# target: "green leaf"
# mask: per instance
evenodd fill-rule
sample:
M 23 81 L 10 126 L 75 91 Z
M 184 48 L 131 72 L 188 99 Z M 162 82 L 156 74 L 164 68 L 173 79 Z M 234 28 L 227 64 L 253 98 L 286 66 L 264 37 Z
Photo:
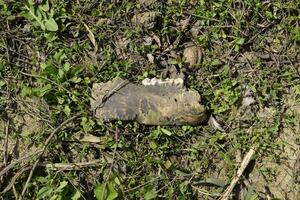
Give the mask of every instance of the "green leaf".
M 97 200 L 103 200 L 107 199 L 108 193 L 107 187 L 106 184 L 99 184 L 101 185 L 97 185 L 94 190 L 94 194 Z
M 166 169 L 169 169 L 172 165 L 171 161 L 169 160 L 168 160 L 164 162 L 164 167 L 165 165 Z
M 115 189 L 112 182 L 108 184 L 101 184 L 96 186 L 94 190 L 94 194 L 97 200 L 113 200 L 117 198 L 119 196 L 117 191 Z
M 80 191 L 78 190 L 76 190 L 76 193 L 72 196 L 71 200 L 76 200 L 80 199 L 81 195 Z
M 40 183 L 47 183 L 48 181 L 48 179 L 44 177 L 40 176 L 39 176 L 35 178 L 36 181 Z
M 5 82 L 0 80 L 0 88 L 6 84 Z
M 65 51 L 62 49 L 58 51 L 54 54 L 53 58 L 55 59 L 56 63 L 57 61 L 60 65 L 62 62 L 66 57 Z
M 38 191 L 38 196 L 41 200 L 42 199 L 49 196 L 53 191 L 53 189 L 47 186 L 42 188 Z
M 147 191 L 144 196 L 145 199 L 148 200 L 153 199 L 157 197 L 157 190 L 156 192 L 155 188 L 151 188 L 153 189 Z
M 161 132 L 166 135 L 170 136 L 174 134 L 173 133 L 166 129 L 162 128 L 160 128 Z
M 31 4 L 29 8 L 26 4 L 25 8 L 28 12 L 23 13 L 23 16 L 29 20 L 32 21 L 33 25 L 34 24 L 32 20 L 35 20 L 37 23 L 42 29 L 42 30 L 46 30 L 45 29 L 44 23 L 41 20 L 35 13 L 35 8 Z
M 85 117 L 82 117 L 81 123 L 80 123 L 83 128 L 84 131 L 87 132 L 91 131 L 92 130 L 94 125 L 95 125 L 95 122 Z
M 29 96 L 32 95 L 32 89 L 28 87 L 24 86 L 21 91 L 21 94 L 19 94 L 23 97 Z
M 46 32 L 48 33 L 44 33 L 44 37 L 46 38 L 49 43 L 48 44 L 49 47 L 52 47 L 52 43 L 50 43 L 54 41 L 59 37 L 57 37 L 55 32 Z
M 34 91 L 38 97 L 42 97 L 48 92 L 51 90 L 52 86 L 51 84 L 48 84 L 40 88 L 34 88 Z
M 53 32 L 58 31 L 58 26 L 56 22 L 53 18 L 52 18 L 45 20 L 45 25 L 44 23 L 46 30 L 51 31 L 55 31 Z
M 227 76 L 228 76 L 229 72 L 230 72 L 230 68 L 229 65 L 224 65 L 224 66 L 223 70 L 222 75 Z
M 245 43 L 245 39 L 243 38 L 239 38 L 237 41 L 238 46 L 239 45 L 243 45 Z
M 70 63 L 65 63 L 64 65 L 64 69 L 67 73 L 70 69 Z
M 81 82 L 82 79 L 79 77 L 74 76 L 71 80 L 73 83 L 77 83 Z
M 66 115 L 69 116 L 70 116 L 71 110 L 68 105 L 65 105 L 64 108 L 64 110 L 63 110 Z
M 258 200 L 259 199 L 258 196 L 254 190 L 253 187 L 250 187 L 250 188 L 245 195 L 244 199 L 247 200 Z
M 118 193 L 115 189 L 112 183 L 109 183 L 108 185 L 109 195 L 107 199 L 108 200 L 113 200 L 117 198 L 118 197 Z
M 58 72 L 59 77 L 62 78 L 64 77 L 64 71 L 61 69 L 59 69 Z
M 42 63 L 41 66 L 43 70 L 41 74 L 42 75 L 48 77 L 56 77 L 58 73 L 58 71 L 56 67 L 52 65 L 50 61 L 46 62 L 48 63 Z M 43 80 L 42 82 L 45 80 L 41 79 Z
M 61 200 L 62 199 L 61 195 L 55 194 L 54 195 L 53 194 L 49 200 Z
M 40 9 L 47 12 L 48 10 L 49 12 L 49 8 L 50 9 L 48 0 L 47 1 L 46 0 L 44 4 L 39 6 Z
M 36 16 L 39 22 L 40 20 L 42 23 L 43 18 L 43 14 L 45 13 L 41 12 L 38 8 L 36 11 Z
M 157 149 L 158 145 L 157 144 L 154 140 L 150 140 L 149 143 L 151 149 Z
M 33 0 L 28 0 L 28 4 L 30 5 L 34 5 L 34 4 Z
M 66 181 L 61 181 L 59 187 L 58 186 L 57 191 L 59 191 L 66 187 L 68 184 L 68 182 Z

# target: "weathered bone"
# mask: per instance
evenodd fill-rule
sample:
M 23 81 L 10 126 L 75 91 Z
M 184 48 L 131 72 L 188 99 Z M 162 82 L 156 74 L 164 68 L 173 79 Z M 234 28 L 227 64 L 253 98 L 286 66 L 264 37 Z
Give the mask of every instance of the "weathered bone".
M 104 83 L 93 83 L 91 103 L 91 107 L 95 112 L 95 116 L 99 121 L 130 120 L 135 120 L 142 124 L 153 125 L 179 125 L 188 124 L 193 125 L 201 123 L 206 118 L 204 106 L 200 104 L 201 97 L 196 90 L 188 89 L 184 88 L 182 79 L 174 81 L 174 79 L 165 80 L 163 81 L 159 79 L 148 79 L 143 81 L 143 85 L 136 85 L 120 78 L 116 78 L 111 81 Z M 178 87 L 179 84 L 182 87 Z

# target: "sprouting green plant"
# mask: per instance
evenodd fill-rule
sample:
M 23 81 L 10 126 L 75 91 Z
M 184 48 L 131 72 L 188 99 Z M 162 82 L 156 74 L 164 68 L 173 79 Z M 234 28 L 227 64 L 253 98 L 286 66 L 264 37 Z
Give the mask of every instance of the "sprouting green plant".
M 58 181 L 58 178 L 52 177 L 37 177 L 35 182 L 39 184 L 37 185 L 45 185 L 39 189 L 37 193 L 37 198 L 40 199 L 60 200 L 68 198 L 69 199 L 76 200 L 81 198 L 81 194 L 79 190 L 74 189 L 68 181 L 64 180 L 62 180 Z
M 44 3 L 40 5 L 36 5 L 32 0 L 28 0 L 27 4 L 24 5 L 22 15 L 29 20 L 30 20 L 33 25 L 42 29 L 42 30 L 53 31 L 58 31 L 58 25 L 54 18 L 55 11 L 51 8 L 50 8 L 48 0 L 44 1 Z
M 215 113 L 222 113 L 227 111 L 236 103 L 239 98 L 239 88 L 237 87 L 237 83 L 238 82 L 227 79 L 221 83 L 221 87 L 213 92 L 214 93 L 214 97 L 211 101 L 210 104 Z
M 121 196 L 121 191 L 120 191 L 117 189 L 120 184 L 121 184 L 119 179 L 116 177 L 107 183 L 98 184 L 94 189 L 94 194 L 97 200 L 113 200 Z
M 297 25 L 291 28 L 291 30 L 290 35 L 291 33 L 291 38 L 295 41 L 300 41 L 300 33 L 299 29 L 300 27 Z

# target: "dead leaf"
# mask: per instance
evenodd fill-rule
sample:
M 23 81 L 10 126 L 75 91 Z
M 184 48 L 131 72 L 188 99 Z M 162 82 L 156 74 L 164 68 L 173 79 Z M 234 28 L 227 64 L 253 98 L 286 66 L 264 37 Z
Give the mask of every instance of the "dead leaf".
M 213 128 L 222 132 L 226 132 L 225 131 L 222 127 L 216 120 L 216 119 L 211 115 L 209 119 L 208 124 L 212 126 Z
M 133 24 L 143 26 L 149 27 L 153 27 L 155 22 L 155 20 L 159 15 L 161 13 L 152 11 L 150 12 L 139 13 L 133 16 L 132 20 L 131 20 Z
M 182 30 L 185 30 L 189 24 L 190 20 L 190 17 L 187 17 L 189 18 L 180 21 L 180 25 Z
M 242 105 L 245 107 L 249 106 L 254 103 L 255 103 L 255 99 L 252 97 L 244 97 L 242 101 Z

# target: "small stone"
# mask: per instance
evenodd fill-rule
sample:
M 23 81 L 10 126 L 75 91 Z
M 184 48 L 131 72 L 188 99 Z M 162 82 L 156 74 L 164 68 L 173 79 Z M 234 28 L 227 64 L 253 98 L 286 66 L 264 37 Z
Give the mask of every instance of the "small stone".
M 151 85 L 150 84 L 150 79 L 149 78 L 145 78 L 142 82 L 142 85 L 147 86 Z
M 195 45 L 191 45 L 189 46 L 188 46 L 184 49 L 183 56 L 185 58 L 188 68 L 191 68 L 196 65 L 201 63 L 202 57 L 202 51 L 200 47 Z
M 155 85 L 157 84 L 157 78 L 155 77 L 150 80 L 150 85 L 154 86 Z
M 151 54 L 147 54 L 147 57 L 150 63 L 154 64 L 154 56 Z
M 153 40 L 153 38 L 149 36 L 146 36 L 144 39 L 144 45 L 147 45 L 148 46 L 152 44 Z
M 254 103 L 255 103 L 255 99 L 252 97 L 244 97 L 242 101 L 242 105 L 245 107 L 249 106 Z
M 156 19 L 159 15 L 159 12 L 156 12 L 153 11 L 149 12 L 139 13 L 133 16 L 132 20 L 131 20 L 133 24 L 142 26 L 147 27 L 154 27 Z

